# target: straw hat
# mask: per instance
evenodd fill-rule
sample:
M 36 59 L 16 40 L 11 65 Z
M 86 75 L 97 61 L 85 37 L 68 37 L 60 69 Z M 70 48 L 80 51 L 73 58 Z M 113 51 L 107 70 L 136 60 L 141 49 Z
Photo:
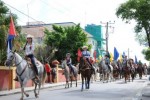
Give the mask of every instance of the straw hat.
M 88 49 L 88 46 L 83 46 L 82 49 Z
M 32 38 L 33 40 L 33 36 L 29 34 L 28 34 L 26 38 Z

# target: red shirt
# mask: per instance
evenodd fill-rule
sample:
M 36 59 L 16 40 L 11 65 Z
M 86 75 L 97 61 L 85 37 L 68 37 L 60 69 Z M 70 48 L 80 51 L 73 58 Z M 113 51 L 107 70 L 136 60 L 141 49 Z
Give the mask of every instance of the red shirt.
M 51 72 L 51 68 L 50 68 L 49 64 L 45 64 L 46 73 L 47 72 Z

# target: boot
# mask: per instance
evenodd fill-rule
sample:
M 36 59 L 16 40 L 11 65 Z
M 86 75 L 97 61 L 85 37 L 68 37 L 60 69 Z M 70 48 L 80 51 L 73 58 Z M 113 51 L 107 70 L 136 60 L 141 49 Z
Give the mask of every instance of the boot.
M 15 81 L 19 81 L 17 75 L 14 80 Z

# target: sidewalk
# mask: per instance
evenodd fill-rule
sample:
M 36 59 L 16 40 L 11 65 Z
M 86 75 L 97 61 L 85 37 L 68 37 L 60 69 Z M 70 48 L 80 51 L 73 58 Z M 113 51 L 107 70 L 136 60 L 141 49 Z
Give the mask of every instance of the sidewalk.
M 49 84 L 51 83 L 45 83 L 44 86 L 41 86 L 41 89 L 52 88 L 54 87 L 65 86 L 65 83 L 67 82 L 58 82 L 60 83 L 55 83 Z M 21 89 L 20 88 L 11 90 L 0 91 L 0 96 L 4 96 L 18 93 L 21 93 Z M 32 87 L 25 87 L 25 91 L 30 91 L 34 90 L 34 86 Z M 73 83 L 74 85 L 74 82 Z
M 143 89 L 141 93 L 141 97 L 140 100 L 150 100 L 150 81 L 148 81 L 147 84 Z

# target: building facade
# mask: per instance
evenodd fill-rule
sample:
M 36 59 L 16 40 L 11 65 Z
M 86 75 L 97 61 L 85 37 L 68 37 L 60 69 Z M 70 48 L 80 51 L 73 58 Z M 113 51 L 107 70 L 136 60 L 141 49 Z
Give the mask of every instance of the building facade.
M 91 39 L 92 44 L 95 44 L 93 45 L 92 45 L 94 50 L 92 51 L 96 51 L 96 56 L 98 59 L 99 56 L 103 56 L 105 52 L 104 45 L 105 45 L 105 41 L 104 43 L 105 39 L 103 37 L 102 30 L 102 26 L 101 25 L 89 24 L 91 25 L 87 24 L 89 25 L 85 26 L 85 31 L 86 31 L 92 35 L 93 37 L 92 41 Z

